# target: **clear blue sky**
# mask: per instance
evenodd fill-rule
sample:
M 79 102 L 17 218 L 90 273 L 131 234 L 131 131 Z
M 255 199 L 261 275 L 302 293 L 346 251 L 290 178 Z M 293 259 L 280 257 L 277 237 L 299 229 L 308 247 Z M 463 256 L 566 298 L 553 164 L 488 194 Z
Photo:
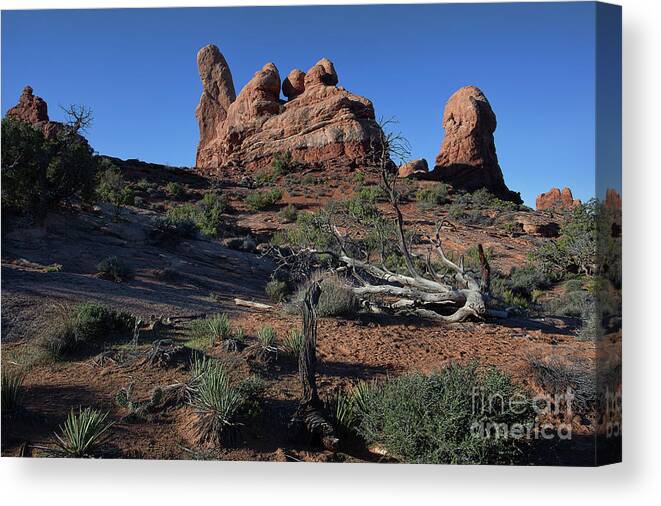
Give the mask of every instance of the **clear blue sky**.
M 593 3 L 547 4 L 453 4 L 439 5 L 107 10 L 9 11 L 2 12 L 2 113 L 15 104 L 26 83 L 48 102 L 51 119 L 63 119 L 58 106 L 79 102 L 93 108 L 95 120 L 87 138 L 99 153 L 184 166 L 193 165 L 198 134 L 194 111 L 202 89 L 195 62 L 198 49 L 210 42 L 218 45 L 231 67 L 237 92 L 264 63 L 274 61 L 283 77 L 293 68 L 309 69 L 321 56 L 333 60 L 342 86 L 373 101 L 378 116 L 398 118 L 398 129 L 411 141 L 414 157 L 425 157 L 432 165 L 442 139 L 441 115 L 446 100 L 460 86 L 471 84 L 482 88 L 497 115 L 496 147 L 507 185 L 533 206 L 535 195 L 554 186 L 570 186 L 577 198 L 586 199 L 594 194 L 595 42 L 595 7 Z

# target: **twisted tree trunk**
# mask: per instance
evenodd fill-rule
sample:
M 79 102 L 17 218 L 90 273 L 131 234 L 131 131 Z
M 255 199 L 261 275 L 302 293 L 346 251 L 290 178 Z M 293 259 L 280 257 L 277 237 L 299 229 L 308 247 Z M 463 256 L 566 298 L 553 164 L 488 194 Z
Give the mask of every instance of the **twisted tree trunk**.
M 299 376 L 302 386 L 303 394 L 297 410 L 290 423 L 290 427 L 307 434 L 310 439 L 319 439 L 325 448 L 331 450 L 337 449 L 339 442 L 333 427 L 328 421 L 324 411 L 324 406 L 319 397 L 316 382 L 316 337 L 317 323 L 315 310 L 321 292 L 318 282 L 312 282 L 306 292 L 303 305 L 303 321 L 304 343 L 299 355 Z

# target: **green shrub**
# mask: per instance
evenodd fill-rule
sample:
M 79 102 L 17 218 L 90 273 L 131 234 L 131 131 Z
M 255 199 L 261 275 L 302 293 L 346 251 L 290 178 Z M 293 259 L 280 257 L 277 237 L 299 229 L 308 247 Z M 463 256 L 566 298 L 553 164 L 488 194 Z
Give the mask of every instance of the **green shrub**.
M 49 357 L 56 359 L 62 359 L 76 351 L 84 344 L 101 339 L 112 333 L 126 333 L 132 331 L 135 320 L 133 316 L 123 312 L 118 312 L 96 303 L 82 303 L 70 308 L 62 308 L 41 337 L 38 342 L 39 347 L 46 352 Z
M 515 462 L 519 454 L 521 441 L 499 433 L 501 428 L 519 424 L 523 427 L 532 427 L 534 417 L 532 406 L 519 407 L 514 411 L 509 401 L 522 393 L 512 382 L 509 376 L 494 369 L 479 373 L 475 364 L 463 366 L 453 364 L 440 371 L 429 376 L 418 373 L 410 374 L 382 382 L 370 390 L 364 400 L 364 406 L 359 416 L 358 432 L 370 443 L 379 443 L 392 455 L 410 463 L 459 464 L 490 464 Z
M 6 370 L 6 366 L 2 369 L 1 380 L 1 399 L 2 415 L 14 412 L 21 406 L 24 389 L 23 384 L 24 376 L 18 372 Z
M 438 183 L 432 187 L 424 188 L 417 191 L 415 197 L 416 197 L 416 201 L 421 208 L 425 209 L 429 209 L 449 202 L 447 186 L 443 183 Z
M 365 173 L 363 172 L 356 172 L 354 175 L 354 182 L 358 184 L 363 184 L 365 181 Z
M 203 197 L 197 204 L 197 210 L 193 218 L 197 226 L 204 235 L 215 237 L 220 233 L 222 224 L 222 214 L 226 212 L 228 205 L 227 195 L 215 193 L 206 193 Z
M 294 328 L 290 330 L 290 334 L 283 340 L 282 349 L 284 352 L 294 357 L 298 357 L 304 345 L 305 340 L 305 336 L 301 329 Z
M 276 153 L 273 158 L 272 163 L 272 169 L 274 174 L 280 175 L 284 175 L 289 173 L 295 168 L 296 164 L 292 159 L 292 155 L 290 151 L 287 151 L 283 153 Z
M 259 191 L 251 193 L 247 196 L 247 203 L 250 208 L 255 211 L 264 210 L 271 207 L 281 199 L 282 193 L 279 189 L 275 188 L 274 189 L 263 191 Z
M 283 246 L 287 245 L 297 247 L 313 247 L 317 249 L 325 249 L 334 243 L 334 237 L 328 230 L 326 226 L 327 222 L 327 217 L 323 212 L 317 213 L 300 212 L 298 213 L 295 225 L 284 230 L 277 231 L 273 236 L 272 243 L 279 246 Z
M 229 318 L 224 312 L 207 318 L 194 320 L 191 324 L 189 335 L 192 340 L 208 341 L 210 346 L 227 338 L 231 335 L 231 323 Z
M 305 185 L 311 185 L 316 183 L 317 182 L 317 178 L 311 173 L 309 173 L 304 175 L 301 179 L 301 183 Z
M 282 302 L 285 298 L 289 292 L 287 284 L 283 281 L 275 279 L 271 279 L 266 285 L 265 290 L 266 294 L 272 301 L 277 302 Z
M 133 268 L 115 256 L 111 256 L 102 260 L 97 266 L 98 273 L 105 279 L 107 279 L 117 283 L 127 280 L 132 279 L 134 275 Z
M 317 315 L 321 317 L 344 316 L 351 316 L 356 314 L 360 307 L 359 301 L 353 293 L 351 289 L 343 283 L 341 279 L 332 277 L 334 278 L 324 278 L 319 283 L 321 291 L 316 310 Z M 304 284 L 299 287 L 292 299 L 290 309 L 294 312 L 301 313 L 303 301 L 308 286 Z
M 177 199 L 183 196 L 185 192 L 183 186 L 177 182 L 172 181 L 167 183 L 166 188 L 167 193 L 173 198 Z
M 278 215 L 279 218 L 282 223 L 291 223 L 296 221 L 297 216 L 298 212 L 295 206 L 290 204 L 279 211 Z
M 535 302 L 540 291 L 547 289 L 551 286 L 551 280 L 548 274 L 534 265 L 524 265 L 526 266 L 511 269 L 509 277 L 504 277 L 498 273 L 494 273 L 492 276 L 491 288 L 494 295 L 502 299 L 505 304 L 526 307 Z
M 170 208 L 166 212 L 165 216 L 155 220 L 154 224 L 160 231 L 169 236 L 182 237 L 193 237 L 197 230 L 208 236 L 214 237 L 220 234 L 222 223 L 222 215 L 227 209 L 228 204 L 226 195 L 215 193 L 206 193 L 201 200 L 195 204 L 187 203 Z
M 109 429 L 113 425 L 112 422 L 106 422 L 108 414 L 89 408 L 82 409 L 76 414 L 72 409 L 68 417 L 63 426 L 60 427 L 60 434 L 55 434 L 55 453 L 67 457 L 81 458 L 94 456 L 100 447 L 107 439 Z
M 74 199 L 90 202 L 93 198 L 97 169 L 97 162 L 92 149 L 83 137 L 76 135 L 71 128 L 65 126 L 46 139 L 41 130 L 14 118 L 4 117 L 2 121 L 2 210 L 24 214 L 35 214 L 43 216 L 49 207 L 55 207 Z
M 251 375 L 237 383 L 237 389 L 242 400 L 240 410 L 241 416 L 244 418 L 253 418 L 261 412 L 262 408 L 263 398 L 266 387 L 266 382 L 258 376 L 254 375 Z
M 123 177 L 119 168 L 106 159 L 101 159 L 99 163 L 99 168 L 97 188 L 97 194 L 100 199 L 111 204 L 115 207 L 115 216 L 119 215 L 123 205 L 133 205 L 135 201 L 135 193 Z
M 546 302 L 544 307 L 547 312 L 554 315 L 563 316 L 580 317 L 584 315 L 591 301 L 591 296 L 588 292 L 582 291 L 570 291 L 572 292 L 567 292 L 560 296 Z

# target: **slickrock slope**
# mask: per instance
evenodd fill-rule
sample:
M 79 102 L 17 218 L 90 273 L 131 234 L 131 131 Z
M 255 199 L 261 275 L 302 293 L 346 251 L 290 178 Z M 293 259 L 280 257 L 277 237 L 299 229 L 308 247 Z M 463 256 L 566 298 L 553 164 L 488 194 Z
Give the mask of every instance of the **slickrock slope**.
M 372 104 L 368 99 L 351 93 L 341 87 L 337 87 L 338 77 L 332 62 L 323 58 L 306 73 L 295 68 L 282 83 L 282 92 L 289 100 L 280 100 L 281 79 L 275 64 L 269 63 L 256 73 L 236 97 L 229 66 L 216 46 L 210 45 L 201 49 L 198 55 L 198 66 L 203 85 L 203 93 L 196 111 L 201 134 L 195 165 L 205 173 L 211 173 L 230 167 L 257 169 L 270 165 L 275 154 L 290 151 L 294 160 L 324 166 L 345 166 L 351 168 L 362 166 L 367 156 L 370 142 L 379 132 Z
M 434 171 L 434 177 L 452 185 L 456 188 L 471 191 L 484 187 L 501 199 L 522 203 L 520 195 L 507 187 L 497 158 L 493 134 L 496 128 L 496 117 L 487 99 L 480 89 L 474 86 L 465 86 L 456 91 L 450 98 L 445 107 L 442 121 L 445 135 Z
M 562 191 L 554 187 L 549 191 L 538 195 L 536 199 L 536 210 L 570 209 L 581 204 L 580 199 L 574 199 L 570 188 L 566 187 L 562 189 Z

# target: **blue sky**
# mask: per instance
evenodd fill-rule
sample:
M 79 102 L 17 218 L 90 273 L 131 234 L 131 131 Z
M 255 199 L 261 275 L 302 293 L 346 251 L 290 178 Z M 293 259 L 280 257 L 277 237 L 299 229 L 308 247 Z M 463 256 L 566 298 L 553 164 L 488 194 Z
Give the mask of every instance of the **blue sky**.
M 63 119 L 58 106 L 81 102 L 93 108 L 95 120 L 87 138 L 99 153 L 183 166 L 193 165 L 199 133 L 194 113 L 202 89 L 195 62 L 197 50 L 210 42 L 218 45 L 231 67 L 237 92 L 264 63 L 274 61 L 283 77 L 293 68 L 307 69 L 323 56 L 333 60 L 342 86 L 373 101 L 378 116 L 398 118 L 398 128 L 411 142 L 414 158 L 425 157 L 432 165 L 442 139 L 441 116 L 445 102 L 456 89 L 470 83 L 483 89 L 497 116 L 496 147 L 507 185 L 533 206 L 535 195 L 554 186 L 570 186 L 577 198 L 586 199 L 594 194 L 595 42 L 595 8 L 593 3 L 471 4 L 319 7 L 2 11 L 2 113 L 15 104 L 24 85 L 29 84 L 48 102 L 51 119 Z

